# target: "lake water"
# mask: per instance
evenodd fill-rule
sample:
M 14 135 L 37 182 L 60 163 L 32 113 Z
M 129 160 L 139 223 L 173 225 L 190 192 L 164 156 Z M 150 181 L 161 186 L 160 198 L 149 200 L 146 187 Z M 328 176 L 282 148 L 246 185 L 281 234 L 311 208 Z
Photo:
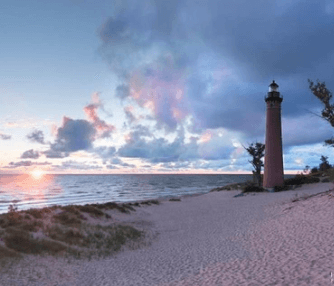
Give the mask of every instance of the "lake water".
M 0 175 L 0 213 L 7 212 L 9 204 L 15 204 L 19 210 L 23 210 L 31 208 L 41 208 L 47 206 L 57 205 L 80 204 L 114 202 L 131 202 L 140 200 L 166 198 L 187 195 L 208 193 L 211 189 L 233 183 L 238 183 L 252 180 L 252 175 L 190 175 L 150 174 L 128 175 L 44 175 L 40 177 L 35 177 L 26 174 L 22 175 Z M 294 176 L 286 175 L 286 178 Z

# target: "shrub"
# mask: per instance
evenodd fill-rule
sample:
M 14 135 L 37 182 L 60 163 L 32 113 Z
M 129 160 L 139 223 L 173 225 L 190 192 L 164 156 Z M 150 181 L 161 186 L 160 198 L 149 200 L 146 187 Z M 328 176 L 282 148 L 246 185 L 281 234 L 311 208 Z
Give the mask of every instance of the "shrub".
M 284 186 L 275 186 L 274 188 L 274 192 L 279 192 L 289 190 L 291 189 L 291 186 L 287 185 L 282 185 Z
M 322 180 L 322 183 L 330 182 L 329 178 L 326 178 Z
M 320 179 L 316 177 L 312 176 L 297 175 L 293 178 L 291 178 L 284 180 L 284 185 L 298 185 L 314 183 L 320 182 Z
M 313 173 L 317 173 L 318 172 L 318 168 L 316 167 L 312 168 L 311 171 L 312 175 Z
M 247 185 L 243 188 L 242 193 L 255 192 L 265 192 L 266 190 L 262 187 L 261 187 L 254 185 Z
M 13 204 L 14 205 L 9 205 L 8 210 L 9 213 L 17 212 L 18 211 L 18 207 L 17 206 Z
M 334 168 L 332 168 L 327 171 L 327 172 L 329 176 L 329 180 L 333 182 L 334 180 Z

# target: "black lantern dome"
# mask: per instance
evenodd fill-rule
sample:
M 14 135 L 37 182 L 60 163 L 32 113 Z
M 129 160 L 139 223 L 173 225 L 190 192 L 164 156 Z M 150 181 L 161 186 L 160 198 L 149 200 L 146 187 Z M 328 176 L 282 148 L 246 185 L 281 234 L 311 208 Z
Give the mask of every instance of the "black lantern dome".
M 269 86 L 269 91 L 265 99 L 266 102 L 271 101 L 275 101 L 282 102 L 284 98 L 280 97 L 280 94 L 278 90 L 279 87 L 277 83 L 273 80 L 273 81 Z

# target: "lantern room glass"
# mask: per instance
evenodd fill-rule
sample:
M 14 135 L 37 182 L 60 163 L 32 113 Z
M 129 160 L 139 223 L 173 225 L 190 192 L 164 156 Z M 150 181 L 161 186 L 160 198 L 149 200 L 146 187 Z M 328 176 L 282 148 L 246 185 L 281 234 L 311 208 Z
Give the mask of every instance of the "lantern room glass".
M 269 92 L 278 92 L 279 91 L 278 88 L 279 86 L 276 84 L 274 80 L 273 81 L 269 86 Z

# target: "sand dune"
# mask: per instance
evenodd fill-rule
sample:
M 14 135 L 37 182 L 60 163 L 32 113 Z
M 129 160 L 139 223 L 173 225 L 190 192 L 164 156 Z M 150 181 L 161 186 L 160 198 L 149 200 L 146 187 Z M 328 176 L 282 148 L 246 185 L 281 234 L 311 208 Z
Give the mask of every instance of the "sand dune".
M 117 220 L 131 223 L 146 228 L 152 243 L 135 250 L 126 249 L 114 256 L 99 260 L 73 260 L 69 262 L 61 258 L 28 256 L 8 268 L 0 270 L 0 285 L 331 285 L 331 271 L 334 275 L 334 229 L 333 225 L 334 213 L 334 198 L 329 192 L 312 197 L 308 199 L 291 202 L 295 195 L 316 194 L 333 188 L 333 183 L 316 183 L 291 191 L 276 193 L 261 193 L 234 198 L 240 191 L 214 192 L 204 195 L 182 198 L 180 202 L 162 201 L 160 205 L 154 205 L 137 208 L 131 215 L 118 214 Z

